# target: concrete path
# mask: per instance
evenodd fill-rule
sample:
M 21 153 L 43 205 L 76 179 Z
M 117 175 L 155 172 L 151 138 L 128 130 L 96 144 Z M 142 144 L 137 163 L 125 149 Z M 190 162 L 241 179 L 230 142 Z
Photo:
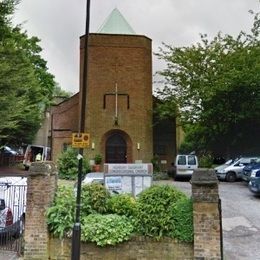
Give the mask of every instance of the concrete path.
M 16 253 L 17 252 L 5 251 L 0 251 L 0 260 L 15 260 L 19 259 L 22 260 L 22 258 L 18 257 Z

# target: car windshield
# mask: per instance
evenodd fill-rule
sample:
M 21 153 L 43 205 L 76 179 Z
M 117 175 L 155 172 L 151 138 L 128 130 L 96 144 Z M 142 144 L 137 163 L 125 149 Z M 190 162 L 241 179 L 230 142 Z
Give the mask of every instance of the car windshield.
M 3 147 L 8 151 L 12 151 L 13 150 L 9 147 L 7 146 Z
M 233 161 L 232 159 L 229 160 L 225 162 L 226 165 L 230 165 Z

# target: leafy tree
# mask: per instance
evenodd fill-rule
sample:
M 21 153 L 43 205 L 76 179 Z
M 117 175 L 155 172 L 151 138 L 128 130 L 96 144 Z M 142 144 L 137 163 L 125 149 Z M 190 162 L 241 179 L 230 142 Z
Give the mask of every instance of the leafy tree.
M 0 126 L 0 140 L 1 144 L 9 143 L 14 144 L 28 143 L 32 140 L 40 125 L 42 114 L 45 108 L 49 105 L 52 98 L 54 86 L 55 86 L 54 76 L 49 73 L 45 60 L 41 58 L 40 54 L 42 50 L 39 44 L 40 40 L 36 37 L 29 37 L 26 32 L 23 32 L 20 25 L 13 26 L 11 22 L 11 17 L 14 13 L 16 5 L 20 2 L 17 0 L 4 0 L 0 2 L 0 101 L 1 105 L 0 110 L 0 115 L 1 119 Z
M 57 84 L 56 86 L 55 84 L 53 95 L 54 99 L 56 97 L 68 98 L 72 96 L 73 94 L 74 93 L 70 92 L 64 90 Z
M 163 106 L 160 106 L 158 110 L 161 115 L 168 115 L 179 116 L 180 119 L 186 132 L 186 138 L 185 147 L 202 151 L 211 151 L 216 154 L 225 152 L 226 154 L 243 153 L 256 151 L 260 143 L 260 139 L 257 134 L 260 129 L 260 46 L 259 38 L 260 25 L 259 13 L 254 14 L 254 22 L 250 34 L 241 31 L 236 38 L 229 35 L 223 35 L 220 33 L 210 41 L 206 35 L 201 35 L 201 41 L 189 47 L 175 47 L 164 44 L 164 46 L 157 55 L 167 63 L 167 68 L 159 73 L 165 78 L 165 86 L 163 90 L 158 90 L 157 94 L 161 99 L 165 101 Z

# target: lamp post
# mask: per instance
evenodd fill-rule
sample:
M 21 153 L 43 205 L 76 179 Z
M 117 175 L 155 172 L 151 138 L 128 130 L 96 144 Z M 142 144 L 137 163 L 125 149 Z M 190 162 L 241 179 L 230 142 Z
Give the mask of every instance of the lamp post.
M 72 247 L 71 260 L 80 260 L 80 245 L 81 229 L 80 220 L 81 186 L 82 177 L 83 155 L 83 148 L 80 147 L 78 157 L 78 179 L 77 190 L 76 205 L 76 209 L 75 222 L 73 227 L 72 242 Z M 84 52 L 83 75 L 82 81 L 81 98 L 80 123 L 79 121 L 79 133 L 85 133 L 85 125 L 86 103 L 87 92 L 88 70 L 88 48 L 89 32 L 90 10 L 90 0 L 87 0 L 86 9 L 86 20 L 85 33 Z

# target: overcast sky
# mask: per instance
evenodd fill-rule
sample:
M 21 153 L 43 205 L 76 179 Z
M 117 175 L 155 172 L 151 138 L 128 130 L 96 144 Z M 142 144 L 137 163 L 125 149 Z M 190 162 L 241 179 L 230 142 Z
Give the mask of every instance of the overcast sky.
M 199 41 L 199 33 L 206 33 L 210 36 L 215 36 L 218 31 L 234 35 L 237 35 L 240 30 L 250 31 L 253 19 L 248 10 L 259 11 L 259 0 L 91 0 L 90 32 L 96 32 L 113 9 L 117 7 L 137 34 L 144 35 L 152 39 L 154 52 L 158 51 L 158 47 L 162 46 L 162 42 L 176 46 L 190 45 Z M 27 30 L 28 34 L 32 36 L 36 36 L 42 40 L 40 44 L 43 49 L 42 56 L 47 62 L 50 71 L 55 77 L 61 88 L 76 93 L 79 88 L 79 37 L 84 34 L 85 30 L 86 6 L 86 0 L 21 0 L 14 17 L 14 24 L 23 23 L 23 28 Z M 157 61 L 153 56 L 153 73 L 162 68 L 162 63 Z

